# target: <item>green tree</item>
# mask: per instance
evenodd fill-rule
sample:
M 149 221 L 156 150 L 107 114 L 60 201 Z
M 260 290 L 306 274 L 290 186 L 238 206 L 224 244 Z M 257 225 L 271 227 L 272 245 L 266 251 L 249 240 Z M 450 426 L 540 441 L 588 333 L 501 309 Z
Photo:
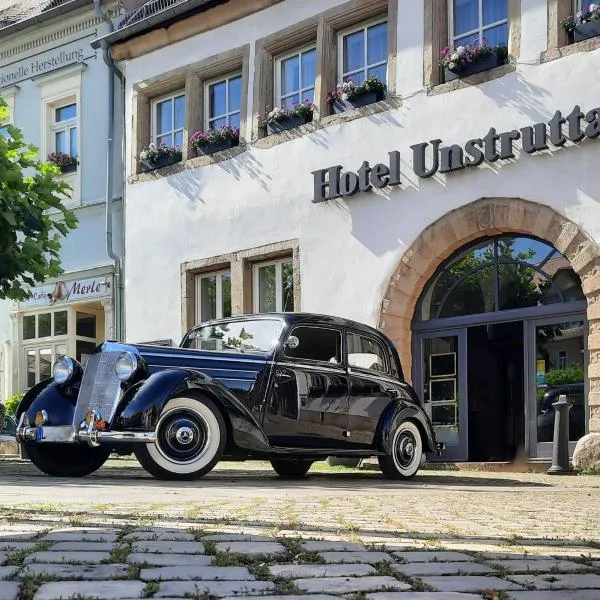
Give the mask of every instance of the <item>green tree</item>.
M 28 296 L 28 288 L 47 279 L 59 276 L 62 272 L 59 262 L 60 238 L 78 225 L 75 215 L 64 207 L 63 200 L 68 197 L 70 187 L 60 178 L 60 171 L 57 166 L 39 160 L 36 148 L 25 143 L 20 129 L 8 124 L 0 134 L 0 299 L 25 300 Z M 6 104 L 0 97 L 0 123 L 6 122 L 9 113 Z

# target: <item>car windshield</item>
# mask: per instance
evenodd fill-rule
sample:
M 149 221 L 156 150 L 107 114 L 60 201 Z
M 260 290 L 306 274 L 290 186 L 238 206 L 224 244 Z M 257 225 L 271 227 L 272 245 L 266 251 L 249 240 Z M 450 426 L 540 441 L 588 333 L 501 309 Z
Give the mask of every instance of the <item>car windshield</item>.
M 207 351 L 254 352 L 267 352 L 271 350 L 279 339 L 283 324 L 280 320 L 269 319 L 231 321 L 201 326 L 191 331 L 184 342 L 183 347 Z

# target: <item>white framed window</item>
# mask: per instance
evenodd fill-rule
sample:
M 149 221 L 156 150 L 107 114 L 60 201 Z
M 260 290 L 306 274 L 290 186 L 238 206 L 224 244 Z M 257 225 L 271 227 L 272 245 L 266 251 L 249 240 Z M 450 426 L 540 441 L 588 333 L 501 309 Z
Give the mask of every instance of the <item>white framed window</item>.
M 563 370 L 567 369 L 567 351 L 565 350 L 559 350 L 558 355 L 558 369 Z
M 377 76 L 382 82 L 387 83 L 388 38 L 386 18 L 366 23 L 352 29 L 343 31 L 339 34 L 338 49 L 338 67 L 340 79 L 344 81 L 351 80 L 358 85 L 368 77 Z
M 51 130 L 53 151 L 62 153 L 75 158 L 79 155 L 78 146 L 78 109 L 76 99 L 73 97 L 61 101 L 53 102 L 51 106 L 51 112 L 52 114 L 50 128 Z
M 231 274 L 230 270 L 225 270 L 221 271 L 197 275 L 195 283 L 196 295 L 196 323 L 204 322 L 215 319 L 219 319 L 231 316 Z
M 314 45 L 288 53 L 277 58 L 275 62 L 275 97 L 274 102 L 276 106 L 284 106 L 290 108 L 296 103 L 300 103 L 305 100 L 314 101 L 314 93 L 316 77 L 316 48 Z
M 294 312 L 294 293 L 293 264 L 292 257 L 264 262 L 253 265 L 253 300 L 255 313 L 276 312 Z
M 172 94 L 152 100 L 151 121 L 151 137 L 153 142 L 157 144 L 164 144 L 170 147 L 182 147 L 183 143 L 183 139 L 185 118 L 185 95 L 183 91 L 179 91 Z
M 236 128 L 240 128 L 241 114 L 242 86 L 242 77 L 241 73 L 236 73 L 206 83 L 204 93 L 205 121 L 204 125 L 205 129 L 217 129 L 223 125 L 227 125 Z
M 508 0 L 452 0 L 448 13 L 449 19 L 450 45 L 457 46 L 484 42 L 489 46 L 494 46 L 500 44 L 508 45 Z
M 101 311 L 86 305 L 62 308 L 52 311 L 48 310 L 23 315 L 21 319 L 21 332 L 23 359 L 23 367 L 22 371 L 24 379 L 21 383 L 25 388 L 29 388 L 46 378 L 51 377 L 52 365 L 59 356 L 69 355 L 73 357 L 84 366 L 97 344 L 98 325 L 102 322 Z

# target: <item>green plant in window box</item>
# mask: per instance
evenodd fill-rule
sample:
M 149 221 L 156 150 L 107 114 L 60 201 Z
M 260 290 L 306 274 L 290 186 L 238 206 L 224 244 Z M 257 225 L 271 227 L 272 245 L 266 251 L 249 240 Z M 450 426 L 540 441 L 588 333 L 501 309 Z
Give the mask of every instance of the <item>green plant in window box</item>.
M 327 101 L 332 107 L 335 113 L 340 113 L 353 108 L 361 107 L 384 99 L 387 87 L 377 76 L 371 76 L 359 84 L 354 83 L 351 79 L 346 80 L 328 93 L 327 97 Z
M 77 158 L 68 154 L 56 151 L 48 155 L 47 160 L 51 163 L 59 167 L 60 171 L 63 173 L 71 172 L 76 170 L 78 165 Z
M 570 43 L 577 42 L 595 37 L 600 36 L 600 3 L 591 3 L 587 8 L 579 11 L 575 14 L 561 20 L 561 25 L 568 35 Z
M 453 47 L 447 46 L 441 51 L 440 60 L 440 67 L 444 73 L 444 80 L 447 81 L 471 75 L 505 64 L 508 56 L 508 52 L 507 47 L 503 44 L 499 44 L 495 46 L 488 46 L 484 40 L 481 44 L 477 42 L 469 45 Z
M 210 128 L 206 130 L 200 130 L 193 133 L 190 139 L 192 145 L 198 154 L 203 155 L 208 155 L 231 148 L 239 144 L 240 131 L 239 128 L 232 127 L 228 125 L 223 125 L 217 128 Z
M 285 107 L 275 107 L 264 116 L 259 118 L 259 127 L 265 130 L 269 134 L 278 133 L 282 131 L 291 129 L 312 121 L 314 110 L 314 103 L 309 99 L 305 99 L 302 103 L 294 102 L 291 108 Z
M 151 143 L 141 151 L 139 155 L 139 162 L 144 172 L 161 168 L 182 161 L 182 150 L 177 146 L 169 146 L 163 143 L 159 144 Z

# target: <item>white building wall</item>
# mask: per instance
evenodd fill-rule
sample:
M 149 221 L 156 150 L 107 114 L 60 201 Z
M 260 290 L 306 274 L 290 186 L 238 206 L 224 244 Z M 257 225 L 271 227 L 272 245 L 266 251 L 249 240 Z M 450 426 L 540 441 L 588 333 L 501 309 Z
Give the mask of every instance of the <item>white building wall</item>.
M 128 184 L 126 205 L 127 339 L 181 338 L 181 263 L 294 238 L 300 242 L 301 308 L 306 311 L 322 312 L 352 318 L 375 325 L 383 294 L 403 252 L 428 225 L 451 210 L 485 196 L 519 197 L 549 205 L 575 222 L 595 240 L 600 240 L 600 210 L 597 181 L 600 141 L 587 139 L 574 148 L 569 142 L 561 149 L 491 164 L 425 180 L 413 175 L 410 145 L 442 137 L 445 146 L 485 135 L 492 126 L 500 132 L 548 121 L 557 109 L 567 115 L 577 103 L 584 112 L 599 106 L 600 80 L 592 75 L 600 70 L 600 50 L 582 53 L 537 65 L 547 41 L 546 0 L 522 0 L 521 57 L 515 71 L 483 84 L 430 96 L 423 87 L 423 3 L 399 0 L 397 89 L 403 100 L 401 108 L 331 126 L 264 150 L 253 147 L 229 160 L 168 176 Z M 126 123 L 132 122 L 132 90 L 140 81 L 230 49 L 230 41 L 251 47 L 249 80 L 253 81 L 254 48 L 256 40 L 341 3 L 335 0 L 296 2 L 290 0 L 236 22 L 124 63 L 127 78 Z M 314 205 L 312 171 L 339 164 L 354 172 L 364 160 L 386 163 L 389 150 L 401 151 L 403 185 Z M 248 115 L 252 115 L 252 103 L 249 97 Z

